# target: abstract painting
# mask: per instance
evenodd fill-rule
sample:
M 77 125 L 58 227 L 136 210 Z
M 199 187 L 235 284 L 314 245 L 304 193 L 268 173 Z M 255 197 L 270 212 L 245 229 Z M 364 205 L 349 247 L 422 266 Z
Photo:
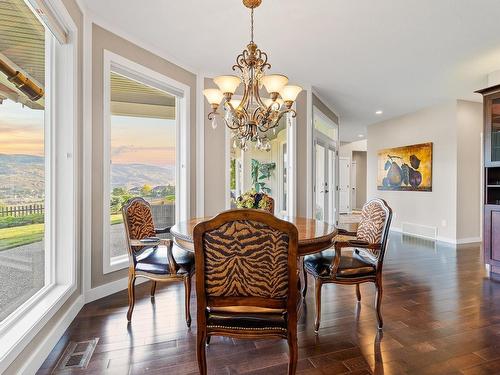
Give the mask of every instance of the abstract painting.
M 378 165 L 377 186 L 378 190 L 411 191 L 432 191 L 432 155 L 433 143 L 424 143 L 407 146 L 378 150 Z

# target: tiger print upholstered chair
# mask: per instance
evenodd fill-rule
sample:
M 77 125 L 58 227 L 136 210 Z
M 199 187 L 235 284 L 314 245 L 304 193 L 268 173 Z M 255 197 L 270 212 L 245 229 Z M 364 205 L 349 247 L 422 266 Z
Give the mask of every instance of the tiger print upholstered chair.
M 328 250 L 321 253 L 306 256 L 304 262 L 305 270 L 315 278 L 316 316 L 315 321 L 315 333 L 319 331 L 321 311 L 321 295 L 322 285 L 326 283 L 332 283 L 352 285 L 356 285 L 356 294 L 358 303 L 361 299 L 359 284 L 367 282 L 374 282 L 376 289 L 376 310 L 379 329 L 382 329 L 383 323 L 381 312 L 382 288 L 382 269 L 392 215 L 392 210 L 383 199 L 373 199 L 365 204 L 362 210 L 361 220 L 358 227 L 357 232 L 349 232 L 340 230 L 339 233 L 346 236 L 344 240 L 334 242 L 334 249 Z
M 127 318 L 130 322 L 135 303 L 135 281 L 139 276 L 151 280 L 151 297 L 154 297 L 157 282 L 183 282 L 185 289 L 185 313 L 187 326 L 191 326 L 190 305 L 191 281 L 194 270 L 194 255 L 179 248 L 169 239 L 159 239 L 156 235 L 170 233 L 170 227 L 159 229 L 155 229 L 150 204 L 142 198 L 131 198 L 122 208 L 122 214 L 124 220 L 129 259 L 128 292 L 128 300 L 129 306 L 127 314 Z
M 281 220 L 264 211 L 251 209 L 237 209 L 224 212 L 212 219 L 198 224 L 193 230 L 196 259 L 197 323 L 197 355 L 200 374 L 205 375 L 207 371 L 205 347 L 211 336 L 223 336 L 246 339 L 280 338 L 288 340 L 290 356 L 288 374 L 295 374 L 298 354 L 297 341 L 297 316 L 302 305 L 298 288 L 297 264 L 298 236 L 297 228 L 291 223 Z

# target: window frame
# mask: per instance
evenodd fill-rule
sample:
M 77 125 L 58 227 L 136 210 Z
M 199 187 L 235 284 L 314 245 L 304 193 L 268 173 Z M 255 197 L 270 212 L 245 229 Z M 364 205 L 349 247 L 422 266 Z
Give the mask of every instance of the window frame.
M 46 34 L 51 36 L 46 43 L 46 72 L 44 122 L 45 162 L 46 166 L 45 177 L 46 198 L 45 205 L 46 210 L 45 231 L 45 286 L 41 289 L 0 323 L 0 335 L 2 344 L 0 348 L 0 374 L 6 369 L 49 321 L 77 289 L 77 254 L 79 247 L 79 237 L 78 216 L 80 212 L 77 183 L 79 162 L 77 141 L 79 104 L 78 99 L 78 79 L 79 75 L 77 42 L 78 38 L 77 28 L 71 17 L 62 4 L 49 0 L 50 9 L 56 17 L 60 29 L 67 31 L 68 38 L 66 44 L 60 44 L 47 28 L 50 29 L 33 8 L 29 2 L 25 2 L 42 24 L 46 25 Z
M 113 52 L 104 49 L 103 54 L 103 150 L 103 262 L 103 275 L 129 267 L 128 254 L 115 257 L 111 257 L 110 244 L 110 227 L 109 223 L 110 211 L 109 203 L 110 199 L 111 145 L 111 83 L 110 76 L 113 71 L 124 76 L 173 95 L 176 99 L 176 166 L 175 179 L 176 203 L 175 218 L 176 222 L 188 220 L 189 214 L 189 204 L 190 190 L 189 171 L 185 166 L 189 165 L 190 145 L 188 141 L 189 137 L 190 111 L 190 87 L 182 83 Z

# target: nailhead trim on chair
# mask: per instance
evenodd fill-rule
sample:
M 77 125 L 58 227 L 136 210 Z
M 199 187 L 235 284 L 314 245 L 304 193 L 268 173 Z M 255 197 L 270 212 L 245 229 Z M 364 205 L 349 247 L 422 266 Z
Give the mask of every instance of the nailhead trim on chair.
M 280 330 L 286 333 L 287 329 L 280 327 L 265 327 L 259 328 L 239 327 L 232 327 L 216 325 L 208 325 L 207 328 L 224 329 L 244 330 L 255 330 L 259 331 L 270 330 Z

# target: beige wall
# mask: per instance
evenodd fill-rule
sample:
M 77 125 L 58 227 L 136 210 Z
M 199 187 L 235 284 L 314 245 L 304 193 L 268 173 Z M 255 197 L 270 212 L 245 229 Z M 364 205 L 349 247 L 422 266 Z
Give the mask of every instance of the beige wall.
M 307 163 L 307 126 L 312 126 L 312 120 L 308 121 L 307 112 L 307 93 L 304 89 L 299 95 L 296 102 L 297 115 L 296 120 L 296 137 L 297 141 L 296 162 L 296 212 L 297 216 L 307 216 L 307 181 L 311 178 L 308 174 Z
M 352 161 L 356 163 L 356 208 L 360 209 L 366 201 L 367 191 L 367 151 L 352 151 Z
M 480 154 L 478 141 L 482 116 L 475 103 L 459 101 L 451 101 L 440 105 L 424 109 L 417 112 L 368 126 L 367 198 L 379 197 L 387 200 L 394 212 L 392 228 L 400 228 L 402 222 L 437 227 L 439 239 L 452 242 L 464 239 L 463 232 L 469 237 L 479 237 L 479 226 L 470 225 L 470 221 L 476 220 L 479 224 L 479 180 L 480 166 L 479 161 Z M 433 142 L 433 183 L 432 192 L 379 191 L 376 186 L 377 160 L 377 151 L 384 148 L 415 144 L 424 142 Z M 463 175 L 464 170 L 471 176 L 470 183 L 466 188 L 458 187 L 468 178 Z M 465 219 L 463 215 L 471 215 L 471 219 Z M 471 231 L 464 232 L 464 225 Z M 457 206 L 458 198 L 463 202 Z
M 103 114 L 103 50 L 108 50 L 189 86 L 190 90 L 190 136 L 189 141 L 191 146 L 190 165 L 191 192 L 190 197 L 190 216 L 195 216 L 196 208 L 196 92 L 196 75 L 183 69 L 148 51 L 94 24 L 92 30 L 92 125 L 92 169 L 93 173 L 92 188 L 92 288 L 126 277 L 128 273 L 126 269 L 111 273 L 103 274 L 103 227 L 108 224 L 103 222 Z
M 78 89 L 77 98 L 77 128 L 76 133 L 78 156 L 77 176 L 75 183 L 78 205 L 78 211 L 79 215 L 75 218 L 75 224 L 77 228 L 81 228 L 82 219 L 81 215 L 82 209 L 82 193 L 81 189 L 82 173 L 83 118 L 82 111 L 83 107 L 82 103 L 83 93 L 82 87 L 83 61 L 83 16 L 78 6 L 74 0 L 62 0 L 63 3 L 76 26 L 78 35 L 76 39 L 78 60 L 77 63 L 77 85 Z M 51 332 L 61 321 L 70 308 L 82 293 L 82 268 L 81 231 L 77 230 L 78 235 L 77 244 L 76 263 L 77 273 L 76 277 L 77 289 L 67 300 L 50 320 L 38 333 L 35 337 L 24 349 L 10 365 L 5 371 L 3 375 L 16 375 L 20 374 L 20 370 L 29 361 L 32 354 L 41 347 L 44 341 Z
M 345 143 L 341 143 L 341 145 L 339 149 L 339 156 L 344 157 L 348 157 L 352 159 L 352 153 L 355 151 L 367 151 L 367 139 L 363 139 L 358 141 Z
M 458 165 L 457 172 L 457 239 L 478 239 L 480 236 L 480 224 L 482 213 L 482 203 L 480 202 L 482 181 L 481 180 L 481 160 L 482 144 L 481 134 L 483 130 L 483 107 L 481 103 L 466 101 L 458 101 L 457 120 L 458 131 L 457 160 Z
M 221 118 L 219 118 L 219 124 L 217 128 L 213 129 L 211 123 L 207 116 L 211 111 L 210 105 L 204 98 L 204 148 L 205 152 L 204 163 L 204 210 L 205 216 L 213 216 L 225 209 L 225 164 L 225 126 Z M 205 88 L 217 88 L 211 79 L 205 78 L 204 84 Z

